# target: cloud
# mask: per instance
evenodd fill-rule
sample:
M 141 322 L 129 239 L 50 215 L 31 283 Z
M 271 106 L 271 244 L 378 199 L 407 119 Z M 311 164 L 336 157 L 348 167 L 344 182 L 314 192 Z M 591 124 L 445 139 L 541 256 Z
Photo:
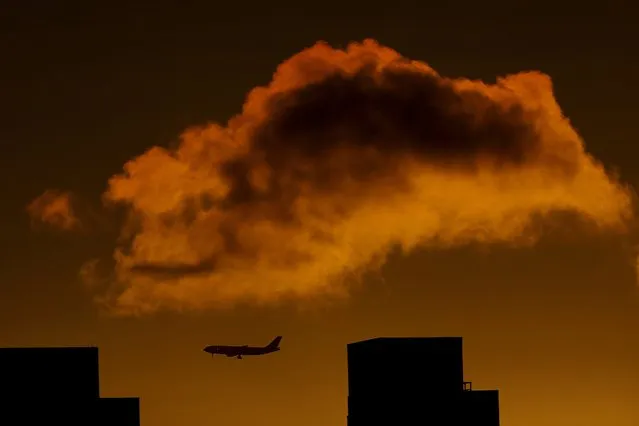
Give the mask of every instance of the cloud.
M 73 206 L 71 193 L 57 190 L 47 190 L 31 202 L 27 207 L 27 212 L 31 218 L 33 227 L 38 227 L 42 225 L 58 230 L 71 231 L 80 229 L 81 223 L 75 213 Z
M 241 112 L 225 125 L 214 123 L 185 130 L 176 149 L 155 147 L 125 164 L 123 173 L 110 178 L 104 200 L 127 207 L 130 215 L 115 253 L 114 290 L 108 302 L 119 314 L 150 313 L 159 310 L 205 310 L 241 302 L 272 303 L 291 298 L 305 300 L 324 295 L 344 295 L 361 273 L 382 264 L 389 250 L 399 245 L 406 253 L 418 247 L 449 247 L 471 243 L 533 244 L 540 236 L 536 221 L 567 211 L 600 231 L 622 232 L 632 214 L 630 192 L 585 151 L 584 144 L 554 99 L 551 78 L 539 72 L 526 72 L 499 78 L 495 84 L 443 77 L 425 63 L 411 60 L 369 39 L 340 51 L 320 42 L 281 63 L 268 86 L 255 88 L 248 95 Z

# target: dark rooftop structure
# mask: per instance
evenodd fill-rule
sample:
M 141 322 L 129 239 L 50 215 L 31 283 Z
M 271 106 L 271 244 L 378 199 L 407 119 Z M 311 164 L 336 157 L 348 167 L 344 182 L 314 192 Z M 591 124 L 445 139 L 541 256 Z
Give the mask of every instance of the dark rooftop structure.
M 56 347 L 54 348 L 0 348 L 0 423 L 20 425 L 50 424 L 112 426 L 140 426 L 139 398 L 100 398 L 99 379 L 98 347 Z
M 434 338 L 379 338 L 347 344 L 348 370 L 348 426 L 395 425 L 409 424 L 447 426 L 499 426 L 498 390 L 472 390 L 471 382 L 464 382 L 463 369 L 462 337 L 438 337 Z

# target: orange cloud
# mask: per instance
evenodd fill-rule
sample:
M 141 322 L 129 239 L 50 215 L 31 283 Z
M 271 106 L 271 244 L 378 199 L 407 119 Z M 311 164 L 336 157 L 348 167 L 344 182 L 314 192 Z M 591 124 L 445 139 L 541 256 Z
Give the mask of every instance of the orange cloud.
M 32 201 L 27 207 L 27 211 L 32 220 L 33 225 L 43 224 L 59 230 L 70 231 L 79 229 L 81 224 L 74 211 L 72 204 L 72 198 L 71 193 L 54 190 L 48 190 Z
M 393 50 L 368 40 L 339 51 L 321 42 L 280 64 L 270 84 L 250 91 L 242 111 L 225 125 L 215 123 L 185 131 L 176 150 L 155 147 L 125 164 L 123 173 L 111 178 L 104 200 L 128 207 L 131 216 L 123 231 L 122 244 L 114 253 L 115 269 L 110 307 L 121 313 L 147 313 L 163 309 L 200 310 L 232 305 L 239 302 L 272 303 L 291 297 L 302 300 L 322 295 L 343 295 L 362 272 L 383 263 L 390 248 L 398 246 L 407 251 L 426 246 L 445 247 L 471 243 L 533 244 L 539 236 L 534 222 L 558 212 L 571 212 L 600 230 L 623 231 L 631 214 L 631 193 L 586 152 L 583 142 L 554 99 L 550 77 L 536 71 L 502 77 L 494 84 L 441 76 L 425 63 L 405 58 Z

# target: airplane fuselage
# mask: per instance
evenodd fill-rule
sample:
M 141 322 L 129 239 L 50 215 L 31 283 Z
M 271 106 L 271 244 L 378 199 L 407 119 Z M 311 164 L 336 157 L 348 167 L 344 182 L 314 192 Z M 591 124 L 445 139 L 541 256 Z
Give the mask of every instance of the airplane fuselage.
M 240 355 L 261 355 L 266 354 L 280 350 L 280 348 L 269 349 L 261 347 L 241 346 L 209 346 L 205 348 L 205 352 L 207 352 L 213 355 L 218 354 L 222 355 L 226 355 L 230 357 Z
M 240 359 L 244 356 L 249 356 L 264 355 L 281 350 L 278 345 L 281 338 L 280 336 L 268 345 L 263 347 L 258 347 L 245 345 L 241 346 L 223 346 L 213 345 L 205 347 L 203 351 L 215 356 L 216 354 L 220 355 L 224 355 L 228 357 L 236 357 Z

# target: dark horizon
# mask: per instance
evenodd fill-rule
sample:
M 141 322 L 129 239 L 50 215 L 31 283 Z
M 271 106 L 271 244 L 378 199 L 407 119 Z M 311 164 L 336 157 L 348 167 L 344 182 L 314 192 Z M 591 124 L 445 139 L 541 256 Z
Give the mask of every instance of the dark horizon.
M 8 422 L 22 424 L 59 423 L 76 426 L 90 424 L 98 426 L 108 426 L 116 424 L 122 426 L 140 426 L 140 403 L 137 397 L 119 397 L 103 398 L 100 391 L 99 352 L 98 347 L 77 347 L 0 347 L 0 370 L 3 389 L 1 406 L 3 419 Z

